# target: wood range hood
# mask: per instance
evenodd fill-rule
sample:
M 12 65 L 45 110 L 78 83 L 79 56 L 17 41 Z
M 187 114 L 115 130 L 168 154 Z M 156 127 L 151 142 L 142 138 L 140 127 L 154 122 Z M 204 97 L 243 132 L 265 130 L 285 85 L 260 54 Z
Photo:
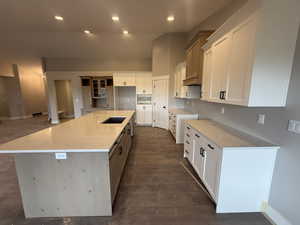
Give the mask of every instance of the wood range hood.
M 202 48 L 206 43 L 208 38 L 208 37 L 214 32 L 210 30 L 208 31 L 199 31 L 195 36 L 190 42 L 188 45 L 186 52 L 186 78 L 183 82 L 184 86 L 200 86 L 202 83 L 203 63 L 204 57 L 204 52 Z

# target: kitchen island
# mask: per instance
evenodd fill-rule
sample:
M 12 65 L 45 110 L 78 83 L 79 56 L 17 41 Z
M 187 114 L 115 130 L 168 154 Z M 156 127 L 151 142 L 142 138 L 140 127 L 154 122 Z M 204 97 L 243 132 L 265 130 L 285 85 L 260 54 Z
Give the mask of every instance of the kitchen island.
M 79 216 L 112 216 L 112 207 L 131 146 L 132 138 L 134 131 L 134 111 L 97 111 L 76 119 L 40 131 L 4 144 L 0 146 L 0 153 L 15 154 L 15 162 L 25 215 L 27 218 L 34 217 L 56 217 Z M 107 124 L 103 122 L 112 117 Z M 116 117 L 121 117 L 120 121 L 116 121 Z

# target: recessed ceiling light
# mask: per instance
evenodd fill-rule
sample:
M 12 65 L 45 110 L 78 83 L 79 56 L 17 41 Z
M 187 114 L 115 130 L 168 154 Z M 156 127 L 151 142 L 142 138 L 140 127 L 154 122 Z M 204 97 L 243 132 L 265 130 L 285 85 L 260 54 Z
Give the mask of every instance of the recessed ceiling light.
M 63 21 L 64 20 L 62 16 L 55 16 L 55 19 L 61 21 Z
M 114 16 L 113 15 L 112 20 L 116 22 L 119 21 L 119 17 L 118 16 Z
M 167 19 L 167 21 L 172 22 L 175 20 L 174 16 L 168 16 Z
M 84 30 L 84 33 L 89 34 L 91 34 L 91 31 L 87 30 Z
M 126 35 L 129 33 L 127 30 L 123 30 L 123 34 Z

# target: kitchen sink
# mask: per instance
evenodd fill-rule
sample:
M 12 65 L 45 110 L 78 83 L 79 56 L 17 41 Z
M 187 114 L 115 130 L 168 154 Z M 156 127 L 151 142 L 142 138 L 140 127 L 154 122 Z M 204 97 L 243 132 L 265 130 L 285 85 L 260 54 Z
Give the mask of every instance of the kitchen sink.
M 110 117 L 101 123 L 105 124 L 120 124 L 127 118 L 125 117 Z

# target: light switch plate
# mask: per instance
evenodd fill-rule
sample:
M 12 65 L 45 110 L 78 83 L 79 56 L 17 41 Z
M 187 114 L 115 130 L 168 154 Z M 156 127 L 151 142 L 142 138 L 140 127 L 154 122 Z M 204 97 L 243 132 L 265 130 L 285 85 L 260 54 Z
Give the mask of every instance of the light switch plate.
M 55 153 L 55 159 L 60 160 L 66 160 L 67 158 L 67 153 Z
M 257 123 L 260 124 L 264 124 L 265 122 L 265 114 L 259 114 L 258 117 Z

